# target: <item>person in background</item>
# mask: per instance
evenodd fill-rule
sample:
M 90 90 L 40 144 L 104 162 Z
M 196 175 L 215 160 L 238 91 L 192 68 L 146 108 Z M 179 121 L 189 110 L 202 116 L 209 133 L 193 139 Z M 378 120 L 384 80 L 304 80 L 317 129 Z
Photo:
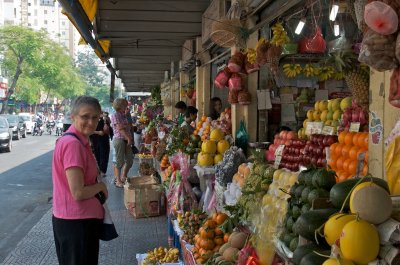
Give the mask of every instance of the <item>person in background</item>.
M 107 124 L 109 128 L 110 133 L 109 134 L 110 140 L 114 139 L 113 138 L 113 130 L 111 126 L 111 120 L 109 116 L 109 113 L 107 112 L 103 112 L 103 117 L 105 124 Z
M 117 187 L 123 187 L 123 183 L 125 182 L 128 173 L 133 163 L 133 155 L 132 150 L 133 140 L 131 132 L 131 125 L 129 124 L 125 113 L 128 106 L 127 100 L 123 98 L 116 98 L 113 103 L 113 107 L 116 111 L 111 117 L 112 126 L 114 129 L 113 145 L 115 150 L 115 155 L 116 159 L 114 165 L 114 175 Z
M 62 123 L 63 121 L 63 132 L 66 132 L 68 130 L 72 123 L 71 118 L 71 113 L 66 113 L 68 114 L 64 115 L 63 119 Z
M 96 98 L 85 96 L 80 96 L 73 101 L 71 113 L 71 119 L 72 123 L 67 132 L 56 143 L 53 155 L 52 164 L 53 198 L 53 209 L 52 224 L 58 264 L 63 265 L 94 265 L 98 264 L 100 231 L 104 216 L 104 209 L 99 199 L 95 195 L 102 192 L 107 199 L 108 191 L 105 184 L 97 181 L 98 172 L 95 158 L 89 145 L 89 137 L 96 129 L 101 111 L 100 104 Z
M 104 119 L 103 114 L 99 117 L 99 122 L 95 131 L 90 137 L 91 142 L 94 155 L 95 155 L 100 172 L 100 177 L 105 177 L 106 175 L 108 164 L 110 149 L 110 139 L 109 141 L 110 128 L 107 124 Z
M 181 127 L 185 129 L 188 133 L 189 135 L 193 134 L 193 133 L 195 129 L 191 124 L 196 121 L 197 117 L 198 110 L 194 107 L 192 106 L 188 106 L 185 113 L 185 120 L 181 125 Z
M 186 102 L 180 101 L 175 104 L 175 109 L 176 109 L 178 113 L 176 119 L 179 126 L 185 121 L 185 112 L 187 108 Z
M 219 118 L 222 111 L 222 102 L 220 98 L 218 97 L 213 97 L 211 100 L 211 106 L 212 108 L 210 116 L 212 120 L 217 120 Z

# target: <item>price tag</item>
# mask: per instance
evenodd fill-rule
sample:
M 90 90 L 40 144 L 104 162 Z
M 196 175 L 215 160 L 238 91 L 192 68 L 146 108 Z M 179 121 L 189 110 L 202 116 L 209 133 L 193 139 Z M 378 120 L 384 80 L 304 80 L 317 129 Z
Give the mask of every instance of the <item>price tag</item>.
M 274 166 L 277 170 L 278 169 L 282 158 L 281 154 L 280 156 L 276 156 L 274 164 Z
M 279 145 L 276 150 L 275 153 L 275 157 L 277 158 L 278 156 L 282 156 L 282 153 L 285 147 L 285 145 Z
M 329 126 L 324 126 L 322 130 L 322 134 L 327 135 L 334 135 L 335 133 L 335 127 Z
M 349 131 L 352 132 L 359 132 L 360 128 L 360 123 L 358 122 L 354 122 L 356 123 L 352 123 L 351 122 Z
M 308 124 L 307 122 L 306 135 L 317 134 L 321 134 L 323 127 L 323 122 L 309 122 Z
M 311 131 L 313 126 L 313 122 L 308 122 L 306 128 L 305 134 L 308 136 L 312 135 L 311 134 Z
M 330 151 L 330 147 L 325 147 L 326 158 L 327 164 L 329 161 L 331 156 Z

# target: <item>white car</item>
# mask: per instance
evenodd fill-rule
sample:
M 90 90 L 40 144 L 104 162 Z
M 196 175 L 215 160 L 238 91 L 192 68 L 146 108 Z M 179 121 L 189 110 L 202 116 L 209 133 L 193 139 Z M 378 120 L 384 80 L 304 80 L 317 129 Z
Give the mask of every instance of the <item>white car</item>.
M 33 115 L 29 113 L 19 113 L 18 115 L 22 117 L 26 126 L 26 132 L 28 133 L 32 133 L 34 128 L 35 122 L 34 115 Z

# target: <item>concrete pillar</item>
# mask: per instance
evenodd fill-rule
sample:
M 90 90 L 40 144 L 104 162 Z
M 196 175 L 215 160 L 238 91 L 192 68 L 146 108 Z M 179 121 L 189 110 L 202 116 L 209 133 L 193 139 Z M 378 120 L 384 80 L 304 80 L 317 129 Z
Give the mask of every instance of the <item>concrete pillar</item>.
M 196 50 L 197 54 L 199 54 L 197 59 L 201 60 L 202 65 L 196 67 L 196 92 L 197 96 L 196 103 L 196 107 L 198 110 L 198 118 L 205 114 L 207 114 L 210 107 L 210 100 L 211 84 L 210 80 L 211 70 L 211 64 L 204 65 L 202 64 L 212 59 L 208 51 L 204 51 L 204 49 L 202 46 L 202 41 L 200 36 L 196 40 Z

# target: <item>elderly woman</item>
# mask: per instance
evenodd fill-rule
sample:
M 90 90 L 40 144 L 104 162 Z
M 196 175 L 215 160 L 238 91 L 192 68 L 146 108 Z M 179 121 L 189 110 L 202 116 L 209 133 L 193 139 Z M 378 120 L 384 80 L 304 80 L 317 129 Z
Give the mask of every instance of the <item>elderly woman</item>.
M 113 103 L 113 107 L 116 111 L 111 117 L 111 121 L 114 132 L 113 143 L 115 154 L 114 172 L 117 187 L 123 187 L 123 184 L 127 177 L 127 175 L 133 163 L 133 155 L 132 150 L 133 140 L 131 132 L 131 125 L 128 121 L 125 112 L 128 106 L 127 100 L 123 98 L 116 98 Z
M 73 264 L 98 264 L 99 246 L 99 234 L 104 216 L 104 209 L 96 194 L 102 193 L 105 197 L 109 196 L 105 183 L 97 183 L 98 170 L 96 160 L 92 152 L 89 142 L 89 137 L 96 129 L 102 108 L 96 98 L 85 96 L 80 96 L 72 103 L 71 118 L 72 123 L 68 130 L 57 142 L 54 150 L 52 164 L 53 196 L 53 230 L 58 261 L 60 265 Z

